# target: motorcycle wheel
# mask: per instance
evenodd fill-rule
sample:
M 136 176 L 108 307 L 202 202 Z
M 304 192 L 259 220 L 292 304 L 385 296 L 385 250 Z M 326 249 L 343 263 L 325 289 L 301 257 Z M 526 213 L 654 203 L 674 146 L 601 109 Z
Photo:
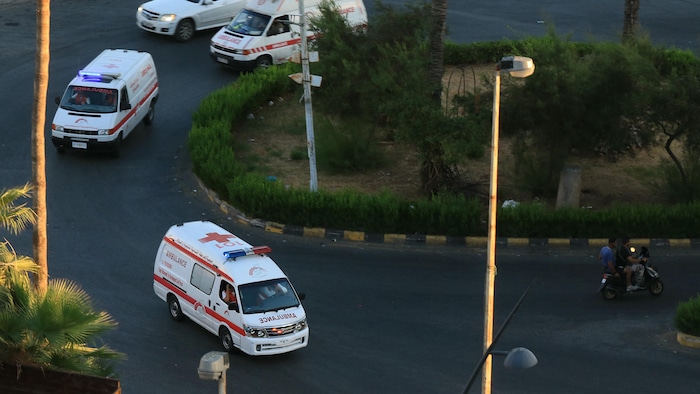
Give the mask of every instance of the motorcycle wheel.
M 613 289 L 606 286 L 601 292 L 604 299 L 607 300 L 611 300 L 615 298 L 617 294 L 617 292 Z
M 650 284 L 648 288 L 650 293 L 654 296 L 658 296 L 663 292 L 664 286 L 661 280 L 656 280 Z

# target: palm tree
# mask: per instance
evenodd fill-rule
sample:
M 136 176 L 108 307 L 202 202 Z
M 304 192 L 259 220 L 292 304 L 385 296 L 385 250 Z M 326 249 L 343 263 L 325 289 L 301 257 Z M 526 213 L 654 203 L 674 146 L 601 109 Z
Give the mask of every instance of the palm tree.
M 35 61 L 34 94 L 32 117 L 32 164 L 34 183 L 36 190 L 34 201 L 34 208 L 37 218 L 33 233 L 34 259 L 40 267 L 35 285 L 40 294 L 47 290 L 48 278 L 47 247 L 47 221 L 46 198 L 45 149 L 45 143 L 44 134 L 46 99 L 48 85 L 49 67 L 50 0 L 37 0 L 36 54 Z
M 74 283 L 64 279 L 52 280 L 48 282 L 47 291 L 43 294 L 36 291 L 26 273 L 11 267 L 5 270 L 5 286 L 0 286 L 0 360 L 21 365 L 30 365 L 77 372 L 96 376 L 109 377 L 113 374 L 112 362 L 121 359 L 123 355 L 105 346 L 94 347 L 99 334 L 115 327 L 116 323 L 108 313 L 94 311 L 90 297 Z
M 624 17 L 623 29 L 622 38 L 623 42 L 631 40 L 635 37 L 636 31 L 638 24 L 638 18 L 640 6 L 640 0 L 625 0 Z
M 66 280 L 47 281 L 46 291 L 40 292 L 33 286 L 28 273 L 37 273 L 41 269 L 30 257 L 18 256 L 6 239 L 0 243 L 0 361 L 54 368 L 99 376 L 108 376 L 112 373 L 111 361 L 122 358 L 122 354 L 105 347 L 90 347 L 96 336 L 113 327 L 117 325 L 106 312 L 95 312 L 89 296 L 74 284 Z M 31 185 L 0 191 L 0 227 L 17 234 L 36 221 L 34 211 L 25 204 L 18 204 L 17 199 L 30 197 Z
M 429 67 L 429 79 L 435 86 L 438 90 L 436 96 L 438 104 L 440 103 L 440 96 L 442 88 L 442 80 L 444 72 L 444 47 L 445 25 L 448 0 L 433 0 L 431 9 L 432 17 L 432 24 L 430 34 Z

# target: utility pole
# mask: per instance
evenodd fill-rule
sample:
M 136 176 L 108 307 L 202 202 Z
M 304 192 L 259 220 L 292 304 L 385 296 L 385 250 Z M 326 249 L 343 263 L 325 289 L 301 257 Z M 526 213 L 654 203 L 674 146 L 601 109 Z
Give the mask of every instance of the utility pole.
M 306 30 L 305 11 L 303 0 L 299 0 L 301 44 L 302 80 L 303 85 L 305 110 L 307 141 L 307 146 L 310 170 L 310 190 L 314 192 L 318 190 L 315 147 L 313 121 L 312 101 L 311 96 L 311 77 L 309 67 L 309 55 Z

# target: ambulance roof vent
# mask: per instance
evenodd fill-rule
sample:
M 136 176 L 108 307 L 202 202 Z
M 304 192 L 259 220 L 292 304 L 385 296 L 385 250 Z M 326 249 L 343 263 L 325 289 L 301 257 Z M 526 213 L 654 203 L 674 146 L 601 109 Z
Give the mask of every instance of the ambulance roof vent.
M 224 256 L 228 259 L 234 259 L 238 257 L 256 254 L 259 255 L 263 255 L 271 252 L 271 248 L 268 246 L 257 246 L 257 247 L 238 249 L 223 252 Z
M 80 70 L 77 75 L 82 78 L 83 81 L 92 82 L 110 82 L 113 80 L 117 79 L 122 75 L 119 73 L 107 73 L 91 72 Z

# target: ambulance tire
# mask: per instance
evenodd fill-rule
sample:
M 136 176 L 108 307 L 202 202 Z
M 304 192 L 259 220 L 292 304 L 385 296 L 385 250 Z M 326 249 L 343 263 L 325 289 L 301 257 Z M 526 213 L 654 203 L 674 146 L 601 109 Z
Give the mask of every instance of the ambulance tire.
M 111 155 L 114 159 L 120 157 L 121 151 L 121 147 L 123 138 L 121 133 L 120 133 L 117 138 L 114 145 Z
M 151 125 L 154 119 L 155 113 L 154 107 L 154 103 L 155 102 L 151 101 L 148 111 L 146 115 L 143 120 L 144 125 L 148 126 Z
M 195 26 L 193 20 L 189 19 L 185 19 L 180 21 L 177 26 L 175 32 L 175 37 L 176 41 L 181 42 L 188 41 L 193 38 L 195 31 Z
M 172 319 L 176 321 L 181 321 L 185 318 L 181 308 L 178 299 L 173 295 L 168 296 L 168 305 L 169 313 Z
M 272 64 L 272 59 L 271 57 L 267 55 L 263 55 L 256 60 L 256 64 L 258 68 L 268 68 L 273 65 Z
M 234 345 L 232 336 L 227 328 L 222 326 L 219 330 L 219 336 L 222 346 L 226 352 L 232 353 L 236 349 Z

